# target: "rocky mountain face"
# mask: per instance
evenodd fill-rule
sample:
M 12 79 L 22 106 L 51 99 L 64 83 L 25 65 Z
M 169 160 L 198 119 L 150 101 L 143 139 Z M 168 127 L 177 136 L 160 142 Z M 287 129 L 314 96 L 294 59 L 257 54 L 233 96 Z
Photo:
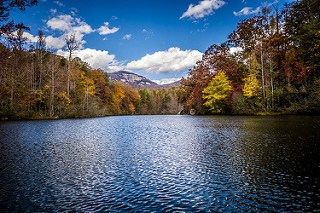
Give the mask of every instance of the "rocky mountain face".
M 145 77 L 126 71 L 117 71 L 119 72 L 109 73 L 108 74 L 110 81 L 121 81 L 125 83 L 126 84 L 130 85 L 135 88 L 150 88 L 157 89 L 164 88 L 168 88 L 181 85 L 180 84 L 180 82 L 175 82 L 170 84 L 160 85 L 150 80 Z

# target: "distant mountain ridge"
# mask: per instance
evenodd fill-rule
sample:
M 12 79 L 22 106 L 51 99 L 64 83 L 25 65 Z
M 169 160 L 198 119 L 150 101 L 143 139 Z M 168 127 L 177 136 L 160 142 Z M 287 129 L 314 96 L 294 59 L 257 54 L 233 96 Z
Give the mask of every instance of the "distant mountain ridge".
M 108 74 L 110 81 L 115 81 L 113 82 L 119 81 L 123 82 L 135 88 L 150 88 L 154 89 L 167 88 L 178 86 L 180 85 L 180 81 L 168 84 L 160 85 L 140 75 L 126 71 L 117 71 L 119 72 L 109 73 Z

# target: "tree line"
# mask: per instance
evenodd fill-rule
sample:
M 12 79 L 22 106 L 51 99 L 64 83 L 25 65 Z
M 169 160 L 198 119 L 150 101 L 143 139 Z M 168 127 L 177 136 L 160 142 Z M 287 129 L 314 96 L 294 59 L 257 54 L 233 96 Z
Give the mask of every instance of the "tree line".
M 110 82 L 107 74 L 101 70 L 97 69 L 93 69 L 79 58 L 74 58 L 68 57 L 68 59 L 45 50 L 45 38 L 41 31 L 38 36 L 38 41 L 36 47 L 24 50 L 23 46 L 16 46 L 24 43 L 16 37 L 9 43 L 9 47 L 0 43 L 0 65 L 1 69 L 0 78 L 0 117 L 3 119 L 28 119 L 57 118 L 91 117 L 96 116 L 138 114 L 176 114 L 179 110 L 179 106 L 175 88 L 158 90 L 146 89 L 137 89 L 125 84 L 121 82 Z
M 24 1 L 1 1 L 0 6 L 1 10 L 0 17 L 1 26 L 0 31 L 1 40 L 0 49 L 0 119 L 35 119 L 58 118 L 90 117 L 95 116 L 139 114 L 176 114 L 179 110 L 178 99 L 175 88 L 158 90 L 146 89 L 137 89 L 125 84 L 121 82 L 110 82 L 107 74 L 101 70 L 97 69 L 92 69 L 89 64 L 76 57 L 73 57 L 75 51 L 78 47 L 75 36 L 72 34 L 65 37 L 65 48 L 69 54 L 67 58 L 54 54 L 46 49 L 46 38 L 43 32 L 39 30 L 36 44 L 28 46 L 28 42 L 24 35 L 24 31 L 31 30 L 22 23 L 17 24 L 9 20 L 9 14 L 11 9 L 18 9 L 23 10 L 28 6 L 34 6 L 38 1 L 30 0 Z
M 214 44 L 204 53 L 203 57 L 189 73 L 188 77 L 182 80 L 179 95 L 179 100 L 188 112 L 191 108 L 198 114 L 224 113 L 243 114 L 296 113 L 320 113 L 320 107 L 320 0 L 301 0 L 286 5 L 281 11 L 275 6 L 263 8 L 259 14 L 239 22 L 236 30 L 229 35 L 227 41 L 219 45 Z
M 11 9 L 25 10 L 26 7 L 36 5 L 36 0 L 13 1 L 5 0 L 0 2 L 0 35 L 1 39 L 0 48 L 0 119 L 28 119 L 86 117 L 112 115 L 143 114 L 175 114 L 183 109 L 185 113 L 208 114 L 224 113 L 241 114 L 298 113 L 319 113 L 320 107 L 320 2 L 316 0 L 302 0 L 287 4 L 283 10 L 279 10 L 277 6 L 265 8 L 257 15 L 243 20 L 239 22 L 236 30 L 229 35 L 227 41 L 219 45 L 215 44 L 209 47 L 202 58 L 182 81 L 180 87 L 158 90 L 133 88 L 120 82 L 110 82 L 107 74 L 100 69 L 93 69 L 79 58 L 72 57 L 77 47 L 76 38 L 72 34 L 65 37 L 65 49 L 69 52 L 68 59 L 46 50 L 46 40 L 43 31 L 38 31 L 38 40 L 34 46 L 29 46 L 27 40 L 24 36 L 24 32 L 31 30 L 22 23 L 17 24 L 9 20 Z
M 179 110 L 179 106 L 175 88 L 158 90 L 146 89 L 137 89 L 125 84 L 121 82 L 110 82 L 107 74 L 101 70 L 97 69 L 93 69 L 79 58 L 66 58 L 57 55 L 45 50 L 45 40 L 41 31 L 38 36 L 38 41 L 35 48 L 26 50 L 15 44 L 23 44 L 23 42 L 13 39 L 14 43 L 9 42 L 10 48 L 4 44 L 0 44 L 0 65 L 1 69 L 0 78 L 0 117 L 3 119 L 28 119 L 85 117 L 115 115 L 140 114 L 176 114 Z

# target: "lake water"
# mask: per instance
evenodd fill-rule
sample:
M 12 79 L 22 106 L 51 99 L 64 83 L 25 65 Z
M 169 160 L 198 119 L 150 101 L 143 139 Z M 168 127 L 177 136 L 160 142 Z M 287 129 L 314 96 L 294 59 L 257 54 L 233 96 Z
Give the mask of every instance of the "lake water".
M 0 208 L 2 212 L 67 211 L 155 211 L 159 212 L 184 211 L 242 212 L 252 211 L 301 212 L 320 211 L 320 117 L 298 116 L 255 117 L 237 116 L 212 116 L 208 117 L 186 116 L 125 116 L 72 120 L 5 122 L 0 123 Z

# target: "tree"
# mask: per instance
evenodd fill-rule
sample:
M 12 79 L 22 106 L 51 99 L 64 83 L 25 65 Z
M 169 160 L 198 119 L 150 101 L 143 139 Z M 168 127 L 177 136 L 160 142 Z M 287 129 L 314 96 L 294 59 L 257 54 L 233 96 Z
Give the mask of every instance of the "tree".
M 23 11 L 28 7 L 32 6 L 37 5 L 38 1 L 39 0 L 1 0 L 0 3 L 0 23 L 2 23 L 2 25 L 0 25 L 0 36 L 3 34 L 8 34 L 16 30 L 16 26 L 13 21 L 7 22 L 9 23 L 3 23 L 9 20 L 10 15 L 10 11 L 16 9 Z
M 29 31 L 30 29 L 30 28 L 25 26 L 23 23 L 19 23 L 14 26 L 16 30 L 15 33 L 13 33 L 7 34 L 7 41 L 8 39 L 10 46 L 11 44 L 12 49 L 22 51 L 27 40 L 28 39 L 23 36 L 24 31 Z
M 206 100 L 204 104 L 207 108 L 208 107 L 211 112 L 216 113 L 220 113 L 224 112 L 225 108 L 225 102 L 229 95 L 232 89 L 231 82 L 223 71 L 220 71 L 212 80 L 209 84 L 203 91 L 203 99 Z
M 41 88 L 43 83 L 43 60 L 46 53 L 46 42 L 45 37 L 43 31 L 39 30 L 38 33 L 38 38 L 36 46 L 36 60 L 37 58 L 36 65 L 37 65 L 36 70 L 35 78 L 36 82 L 35 83 L 37 88 Z
M 186 111 L 190 111 L 190 109 L 196 109 L 197 113 L 199 114 L 203 114 L 206 112 L 206 108 L 203 105 L 202 93 L 203 89 L 207 86 L 214 75 L 214 74 L 213 70 L 208 67 L 209 63 L 208 62 L 207 64 L 205 59 L 201 60 L 196 65 L 191 71 L 186 79 L 182 79 L 181 83 L 182 87 L 181 85 L 182 90 L 180 94 L 180 102 L 183 104 Z
M 69 55 L 68 56 L 68 62 L 67 83 L 67 96 L 70 97 L 70 83 L 71 65 L 72 55 L 75 49 L 76 50 L 78 48 L 78 44 L 76 40 L 75 34 L 70 34 L 72 35 L 66 35 L 65 39 L 66 47 L 68 51 Z
M 151 92 L 147 89 L 141 89 L 143 90 L 139 90 L 140 99 L 139 106 L 139 114 L 150 114 L 150 112 L 152 108 Z
M 303 60 L 312 74 L 318 77 L 320 76 L 320 0 L 301 0 L 288 5 L 285 13 L 285 30 L 289 39 L 293 45 L 297 48 L 299 58 Z
M 260 96 L 260 90 L 261 88 L 259 84 L 258 80 L 255 75 L 254 73 L 251 73 L 245 78 L 244 79 L 243 96 L 249 98 L 257 97 Z
M 122 114 L 121 105 L 122 100 L 125 98 L 125 93 L 123 89 L 118 85 L 117 84 L 114 88 L 114 90 L 112 98 L 112 110 L 114 114 Z
M 79 85 L 80 87 L 83 91 L 83 106 L 83 114 L 86 109 L 88 112 L 89 106 L 89 97 L 95 95 L 95 87 L 94 80 L 91 79 L 88 75 L 89 72 L 81 71 L 80 77 L 79 80 Z

